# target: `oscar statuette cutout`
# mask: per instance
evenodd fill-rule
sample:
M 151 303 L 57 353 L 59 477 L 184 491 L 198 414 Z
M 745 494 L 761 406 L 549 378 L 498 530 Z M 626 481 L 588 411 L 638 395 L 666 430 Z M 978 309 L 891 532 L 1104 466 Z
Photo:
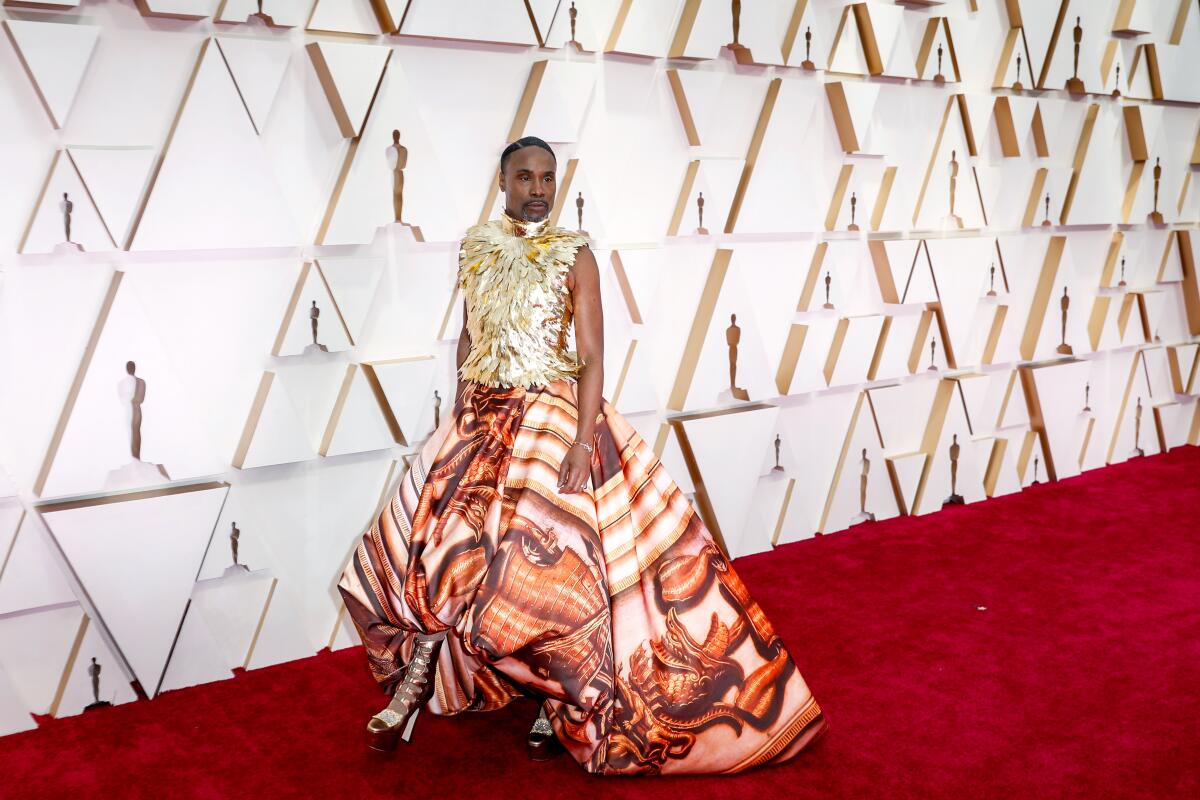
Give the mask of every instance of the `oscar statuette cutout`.
M 574 2 L 571 2 L 569 10 L 570 33 L 571 37 L 568 43 L 575 45 L 577 50 L 581 50 L 581 47 L 576 38 L 577 19 L 578 13 Z
M 264 0 L 257 0 L 257 11 L 251 15 L 252 18 L 256 17 L 268 26 L 274 26 L 275 24 L 271 15 L 264 13 Z
M 952 150 L 949 168 L 949 214 L 947 218 L 947 227 L 960 229 L 964 228 L 962 219 L 955 212 L 956 190 L 959 165 L 956 159 L 956 151 Z
M 695 233 L 699 235 L 708 235 L 709 231 L 704 226 L 703 221 L 703 217 L 705 201 L 702 191 L 698 193 L 698 197 L 696 202 L 698 214 L 698 226 L 696 229 Z
M 1084 83 L 1078 76 L 1079 67 L 1080 47 L 1083 31 L 1081 24 L 1081 18 L 1077 17 L 1076 24 L 1073 30 L 1074 50 L 1074 70 L 1073 77 L 1066 82 L 1066 88 L 1069 93 L 1074 96 L 1080 96 L 1086 93 Z
M 590 234 L 583 228 L 583 215 L 585 203 L 581 190 L 577 195 L 575 202 L 577 213 L 577 232 L 586 237 L 590 238 Z
M 74 203 L 69 197 L 68 193 L 64 192 L 58 205 L 62 216 L 64 235 L 63 242 L 56 244 L 53 251 L 56 255 L 82 253 L 85 249 L 79 244 L 71 241 L 72 216 L 74 207 Z
M 951 474 L 951 495 L 944 501 L 943 505 L 962 505 L 966 502 L 963 497 L 956 492 L 958 463 L 960 452 L 960 446 L 957 441 L 957 434 L 954 433 L 952 443 L 949 449 L 949 453 Z
M 415 241 L 420 242 L 424 241 L 419 227 L 411 225 L 403 221 L 403 198 L 405 182 L 404 171 L 407 165 L 408 157 L 408 149 L 401 144 L 401 132 L 396 128 L 392 132 L 392 142 L 385 150 L 385 157 L 388 165 L 392 190 L 393 220 L 392 225 L 408 233 Z
M 852 191 L 850 200 L 851 216 L 851 221 L 847 228 L 848 231 L 859 231 L 860 229 L 855 220 L 856 218 L 856 210 L 857 202 L 856 193 Z
M 143 408 L 147 395 L 147 381 L 136 373 L 136 363 L 129 360 L 126 364 L 126 375 L 118 381 L 117 391 L 130 436 L 130 462 L 120 468 L 112 470 L 107 474 L 104 489 L 130 488 L 172 480 L 162 464 L 145 462 L 141 459 L 143 441 L 142 436 Z
M 864 447 L 861 452 L 860 497 L 860 512 L 851 519 L 849 525 L 853 525 L 868 521 L 875 521 L 875 516 L 873 513 L 866 510 L 866 503 L 868 484 L 868 479 L 871 463 L 867 456 L 867 451 Z
M 736 314 L 730 314 L 731 323 L 726 330 L 726 336 L 728 348 L 729 388 L 718 395 L 718 401 L 723 403 L 735 400 L 742 401 L 749 401 L 748 390 L 736 386 L 737 356 L 737 349 L 740 342 L 741 328 L 736 323 Z
M 784 468 L 780 464 L 780 456 L 781 440 L 779 434 L 776 434 L 774 441 L 775 464 L 771 471 L 784 471 Z
M 742 7 L 741 0 L 731 0 L 732 41 L 725 46 L 733 55 L 737 64 L 748 65 L 754 63 L 750 49 L 740 43 L 740 18 Z
M 1063 355 L 1073 355 L 1073 348 L 1065 341 L 1068 313 L 1070 302 L 1067 288 L 1064 284 L 1063 294 L 1060 300 L 1061 318 L 1061 339 L 1060 344 L 1056 349 L 1057 353 Z
M 1137 402 L 1135 412 L 1135 437 L 1134 446 L 1129 454 L 1129 458 L 1145 456 L 1145 451 L 1140 446 L 1140 434 L 1143 410 L 1142 399 L 1139 395 Z
M 239 561 L 239 550 L 241 531 L 235 522 L 231 522 L 231 529 L 229 535 L 229 540 L 232 560 L 232 564 L 225 568 L 222 578 L 235 574 L 245 573 L 250 571 L 249 567 Z
M 91 657 L 91 664 L 87 666 L 87 671 L 91 681 L 93 695 L 94 701 L 83 708 L 85 712 L 94 710 L 99 708 L 108 707 L 112 705 L 110 701 L 100 700 L 100 677 L 102 668 L 95 657 Z
M 1162 171 L 1160 164 L 1160 160 L 1157 156 L 1153 170 L 1153 210 L 1148 216 L 1148 221 L 1151 225 L 1158 226 L 1165 226 L 1164 217 L 1158 209 L 1159 194 Z
M 306 356 L 313 353 L 325 353 L 329 352 L 326 346 L 318 342 L 318 329 L 320 313 L 316 300 L 312 300 L 309 311 L 312 339 L 312 343 L 308 345 L 304 348 L 303 352 Z
M 801 64 L 801 68 L 807 71 L 815 71 L 815 65 L 811 60 L 811 51 L 812 35 L 810 26 L 806 26 L 805 41 L 805 49 L 806 47 L 805 59 Z

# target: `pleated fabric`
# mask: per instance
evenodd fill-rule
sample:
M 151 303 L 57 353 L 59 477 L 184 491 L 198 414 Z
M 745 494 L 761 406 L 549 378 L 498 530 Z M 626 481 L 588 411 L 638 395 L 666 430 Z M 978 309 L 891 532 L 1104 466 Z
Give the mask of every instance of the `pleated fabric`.
M 606 399 L 597 418 L 589 484 L 578 494 L 557 492 L 558 471 L 577 429 L 577 384 L 564 378 L 530 388 L 491 388 L 472 382 L 418 454 L 381 515 L 364 534 L 337 587 L 362 638 L 372 676 L 389 693 L 401 679 L 417 634 L 451 630 L 438 656 L 434 695 L 427 709 L 441 715 L 495 709 L 526 693 L 542 699 L 558 738 L 585 769 L 594 773 L 729 773 L 793 757 L 826 730 L 826 719 L 779 636 L 649 445 Z

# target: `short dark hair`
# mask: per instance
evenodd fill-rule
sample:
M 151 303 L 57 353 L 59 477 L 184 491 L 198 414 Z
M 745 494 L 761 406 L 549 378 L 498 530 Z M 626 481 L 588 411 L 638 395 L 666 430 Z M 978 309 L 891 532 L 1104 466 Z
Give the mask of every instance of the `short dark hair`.
M 509 144 L 503 151 L 500 158 L 500 169 L 503 173 L 507 162 L 511 155 L 517 151 L 526 147 L 539 147 L 547 151 L 556 160 L 554 152 L 548 143 L 536 136 L 525 136 Z

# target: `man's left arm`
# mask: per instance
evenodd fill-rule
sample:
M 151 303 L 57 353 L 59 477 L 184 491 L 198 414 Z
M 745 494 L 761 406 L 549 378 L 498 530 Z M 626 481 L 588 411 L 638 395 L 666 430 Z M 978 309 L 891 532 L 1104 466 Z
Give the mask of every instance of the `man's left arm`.
M 603 362 L 603 318 L 598 265 L 590 248 L 583 246 L 577 252 L 573 269 L 574 285 L 572 292 L 575 331 L 576 353 L 583 366 L 577 381 L 578 426 L 575 439 L 592 445 L 596 419 L 600 412 L 604 379 Z M 564 491 L 579 491 L 586 482 L 590 469 L 590 454 L 582 447 L 572 446 L 559 477 Z

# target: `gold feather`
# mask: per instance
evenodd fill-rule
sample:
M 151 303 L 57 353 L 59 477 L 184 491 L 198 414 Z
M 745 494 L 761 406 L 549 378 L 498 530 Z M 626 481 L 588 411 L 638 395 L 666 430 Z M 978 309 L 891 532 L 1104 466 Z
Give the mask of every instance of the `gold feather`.
M 467 328 L 471 338 L 471 349 L 459 373 L 462 379 L 493 387 L 544 385 L 561 378 L 577 378 L 583 368 L 575 351 L 566 350 L 567 333 L 573 314 L 566 278 L 579 247 L 587 243 L 583 235 L 558 227 L 548 225 L 532 236 L 521 236 L 508 231 L 502 220 L 493 220 L 468 229 L 459 253 L 458 287 L 463 288 L 468 310 Z

